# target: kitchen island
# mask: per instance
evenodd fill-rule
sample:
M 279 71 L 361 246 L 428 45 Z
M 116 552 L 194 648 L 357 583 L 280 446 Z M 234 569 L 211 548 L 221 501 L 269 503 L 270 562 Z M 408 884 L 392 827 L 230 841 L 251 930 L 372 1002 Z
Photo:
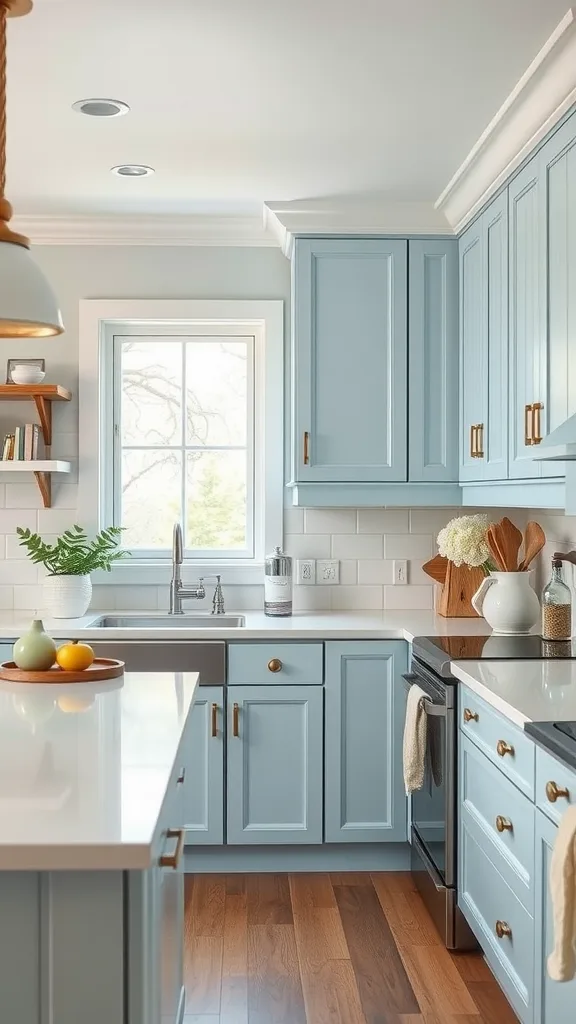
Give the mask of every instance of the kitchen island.
M 0 682 L 0 1010 L 0 1020 L 22 1024 L 104 1024 L 175 1024 L 183 1015 L 182 954 L 183 930 L 183 774 L 181 763 L 199 676 L 195 673 L 127 673 L 123 678 L 99 684 L 35 686 Z

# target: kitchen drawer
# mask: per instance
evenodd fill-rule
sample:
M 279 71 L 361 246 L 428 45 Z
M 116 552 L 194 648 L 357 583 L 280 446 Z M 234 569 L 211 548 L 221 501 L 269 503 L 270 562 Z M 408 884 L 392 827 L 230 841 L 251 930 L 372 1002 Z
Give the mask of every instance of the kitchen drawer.
M 290 685 L 323 684 L 323 643 L 284 643 L 271 641 L 263 643 L 245 644 L 231 643 L 228 649 L 228 685 L 271 685 L 275 684 Z
M 538 807 L 553 821 L 558 824 L 566 809 L 570 806 L 576 804 L 576 772 L 566 766 L 552 755 L 540 748 L 536 747 L 536 802 Z M 568 795 L 558 795 L 554 801 L 553 785 L 558 790 L 566 790 Z
M 535 788 L 535 747 L 531 739 L 520 729 L 466 687 L 461 685 L 459 696 L 459 716 L 461 733 L 466 736 L 521 790 L 533 800 Z
M 535 810 L 533 803 L 508 781 L 478 748 L 466 738 L 462 737 L 460 755 L 460 804 L 463 814 L 470 819 L 470 830 L 480 843 L 490 842 L 497 865 L 503 876 L 528 911 L 532 914 L 534 894 L 534 856 Z
M 534 948 L 534 924 L 533 919 L 508 885 L 488 855 L 487 848 L 478 844 L 469 831 L 463 817 L 460 830 L 461 856 L 459 890 L 459 904 L 482 948 L 490 967 L 500 983 L 513 1007 L 523 1021 L 530 1019 L 533 1000 Z M 511 931 L 499 937 L 496 929 L 501 926 Z

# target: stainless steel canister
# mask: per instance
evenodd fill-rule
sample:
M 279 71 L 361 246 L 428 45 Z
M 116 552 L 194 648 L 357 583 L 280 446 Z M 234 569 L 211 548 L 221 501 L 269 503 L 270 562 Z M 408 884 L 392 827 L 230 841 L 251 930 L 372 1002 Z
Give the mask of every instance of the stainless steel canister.
M 265 558 L 265 585 L 264 606 L 265 614 L 269 616 L 290 616 L 292 612 L 292 590 L 293 582 L 292 557 L 283 553 L 281 547 L 277 546 L 272 554 Z

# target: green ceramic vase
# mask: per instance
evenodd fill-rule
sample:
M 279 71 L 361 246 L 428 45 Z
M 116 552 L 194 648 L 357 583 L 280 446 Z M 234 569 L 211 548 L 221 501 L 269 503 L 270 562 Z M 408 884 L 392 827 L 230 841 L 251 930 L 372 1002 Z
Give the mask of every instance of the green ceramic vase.
M 13 648 L 13 659 L 19 669 L 33 671 L 49 670 L 56 660 L 56 645 L 53 640 L 44 630 L 42 620 L 34 620 L 29 631 L 16 641 Z

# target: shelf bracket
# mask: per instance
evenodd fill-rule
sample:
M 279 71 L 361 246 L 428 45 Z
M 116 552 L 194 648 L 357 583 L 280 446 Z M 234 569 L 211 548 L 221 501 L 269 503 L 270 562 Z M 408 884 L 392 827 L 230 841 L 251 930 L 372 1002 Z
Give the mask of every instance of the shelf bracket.
M 42 498 L 44 508 L 51 508 L 51 474 L 43 471 L 35 471 L 34 473 Z
M 52 442 L 52 409 L 51 402 L 46 400 L 43 395 L 35 395 L 34 400 L 40 421 L 45 447 L 50 449 Z

